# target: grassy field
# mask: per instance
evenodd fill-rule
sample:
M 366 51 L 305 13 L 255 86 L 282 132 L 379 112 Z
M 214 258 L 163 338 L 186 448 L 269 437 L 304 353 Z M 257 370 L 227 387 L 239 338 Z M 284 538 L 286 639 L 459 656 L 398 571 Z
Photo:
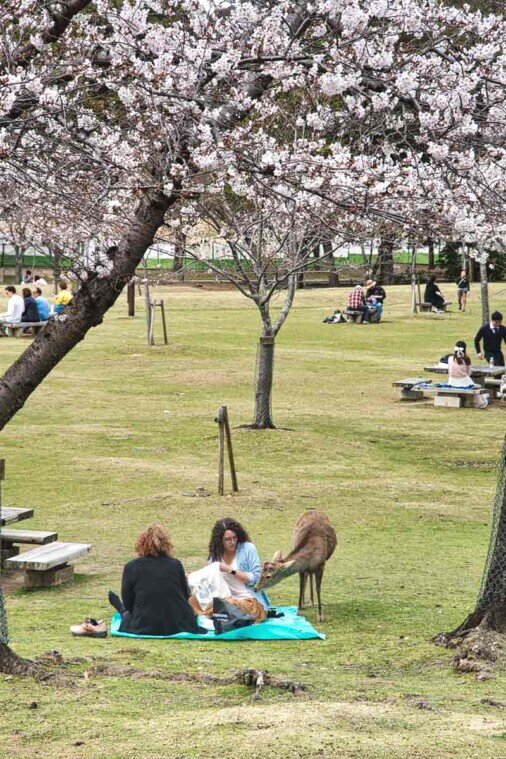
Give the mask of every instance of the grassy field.
M 128 320 L 124 296 L 107 318 L 51 375 L 2 434 L 1 454 L 8 461 L 3 503 L 36 507 L 28 527 L 58 530 L 61 539 L 93 542 L 93 552 L 79 564 L 74 585 L 32 593 L 18 588 L 7 596 L 12 646 L 28 658 L 56 648 L 67 658 L 86 657 L 76 672 L 103 662 L 167 671 L 225 675 L 251 665 L 308 684 L 311 699 L 266 689 L 260 701 L 251 702 L 247 688 L 115 677 L 79 679 L 73 688 L 0 677 L 0 745 L 9 757 L 140 759 L 170 757 L 399 757 L 506 757 L 506 720 L 501 709 L 483 704 L 481 699 L 503 700 L 506 676 L 483 682 L 451 670 L 451 653 L 431 644 L 431 636 L 460 622 L 474 604 L 487 549 L 498 457 L 504 432 L 506 406 L 456 410 L 400 402 L 391 382 L 419 374 L 425 362 L 435 361 L 460 338 L 470 342 L 481 320 L 477 286 L 466 314 L 410 316 L 408 288 L 389 288 L 384 324 L 376 325 L 325 325 L 322 318 L 344 304 L 345 290 L 301 291 L 277 344 L 273 415 L 279 430 L 263 432 L 233 429 L 240 493 L 235 496 L 216 496 L 216 410 L 226 403 L 234 427 L 251 421 L 258 320 L 255 311 L 239 294 L 180 288 L 163 291 L 169 318 L 170 345 L 146 348 L 144 313 Z M 123 563 L 132 557 L 134 536 L 146 524 L 159 520 L 169 527 L 179 557 L 189 571 L 203 565 L 211 524 L 221 516 L 234 516 L 246 525 L 263 558 L 289 547 L 294 520 L 307 508 L 321 508 L 333 519 L 340 542 L 324 576 L 325 641 L 256 643 L 211 643 L 72 639 L 67 627 L 89 615 L 109 617 L 106 589 L 119 587 Z M 273 603 L 296 603 L 298 581 L 292 577 L 271 592 Z M 25 341 L 1 340 L 0 371 L 24 349 Z M 491 306 L 506 308 L 504 287 L 492 285 Z M 187 496 L 202 486 L 212 494 L 204 498 Z

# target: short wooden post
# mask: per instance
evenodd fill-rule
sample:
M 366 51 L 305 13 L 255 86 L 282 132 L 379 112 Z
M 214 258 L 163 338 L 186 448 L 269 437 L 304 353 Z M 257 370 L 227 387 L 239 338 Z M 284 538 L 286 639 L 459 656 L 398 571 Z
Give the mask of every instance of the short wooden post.
M 220 407 L 218 414 L 218 425 L 219 429 L 218 444 L 218 492 L 220 495 L 224 495 L 224 455 L 225 437 L 223 419 L 223 407 Z
M 153 345 L 152 338 L 151 322 L 152 320 L 152 312 L 150 294 L 149 282 L 146 277 L 145 284 L 145 303 L 146 317 L 147 335 L 147 339 L 148 345 Z
M 136 284 L 134 280 L 131 280 L 127 286 L 127 292 L 128 314 L 129 317 L 135 317 L 135 294 Z
M 164 305 L 164 301 L 160 300 L 159 302 L 161 310 L 162 321 L 164 340 L 164 342 L 167 346 L 168 342 L 168 336 L 166 322 Z
M 219 429 L 218 442 L 218 493 L 224 496 L 224 480 L 225 458 L 225 442 L 227 446 L 230 469 L 231 473 L 232 487 L 233 492 L 238 492 L 238 488 L 236 471 L 232 445 L 231 435 L 227 407 L 221 406 L 215 419 L 218 424 Z
M 155 303 L 150 303 L 149 307 L 150 311 L 149 327 L 148 338 L 148 345 L 152 346 L 155 345 L 154 336 L 155 312 L 156 301 Z
M 231 434 L 229 422 L 228 415 L 227 407 L 223 407 L 224 412 L 223 416 L 224 418 L 224 423 L 227 447 L 228 451 L 230 471 L 231 472 L 232 488 L 233 492 L 238 492 L 238 488 L 236 472 L 233 452 Z

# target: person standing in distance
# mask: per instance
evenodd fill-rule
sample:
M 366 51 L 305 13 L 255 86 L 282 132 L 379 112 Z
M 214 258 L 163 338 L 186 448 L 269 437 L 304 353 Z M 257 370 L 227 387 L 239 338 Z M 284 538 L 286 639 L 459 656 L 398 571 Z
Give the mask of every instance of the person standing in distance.
M 459 277 L 456 282 L 458 293 L 458 310 L 465 312 L 466 308 L 468 294 L 470 290 L 470 286 L 466 271 L 462 270 Z
M 506 327 L 502 324 L 503 314 L 495 310 L 492 314 L 490 323 L 483 326 L 479 329 L 474 339 L 475 347 L 477 354 L 480 359 L 484 358 L 488 361 L 492 360 L 496 366 L 505 366 L 504 357 L 501 347 L 503 340 L 506 342 Z M 483 339 L 483 351 L 480 344 Z

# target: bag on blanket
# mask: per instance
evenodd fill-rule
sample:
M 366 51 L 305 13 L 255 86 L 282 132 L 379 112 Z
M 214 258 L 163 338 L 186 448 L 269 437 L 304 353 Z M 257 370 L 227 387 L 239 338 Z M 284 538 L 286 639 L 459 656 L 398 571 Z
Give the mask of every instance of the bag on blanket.
M 236 606 L 220 598 L 213 598 L 213 612 L 212 619 L 214 626 L 216 636 L 217 635 L 254 624 L 256 621 L 255 617 L 245 612 Z
M 213 598 L 218 597 L 224 598 L 230 596 L 230 590 L 220 571 L 220 566 L 219 562 L 214 562 L 201 569 L 189 574 L 188 579 L 189 586 L 191 591 L 195 596 L 202 610 L 206 610 L 213 605 Z

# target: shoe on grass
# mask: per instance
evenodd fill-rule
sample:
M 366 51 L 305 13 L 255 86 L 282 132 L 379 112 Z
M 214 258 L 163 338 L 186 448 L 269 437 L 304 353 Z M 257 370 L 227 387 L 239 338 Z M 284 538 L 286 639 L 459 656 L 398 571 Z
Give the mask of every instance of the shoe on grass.
M 84 637 L 103 638 L 107 637 L 107 628 L 105 622 L 102 620 L 98 620 L 91 618 L 87 618 L 82 624 L 76 625 L 71 625 L 70 630 L 71 634 L 76 637 Z

